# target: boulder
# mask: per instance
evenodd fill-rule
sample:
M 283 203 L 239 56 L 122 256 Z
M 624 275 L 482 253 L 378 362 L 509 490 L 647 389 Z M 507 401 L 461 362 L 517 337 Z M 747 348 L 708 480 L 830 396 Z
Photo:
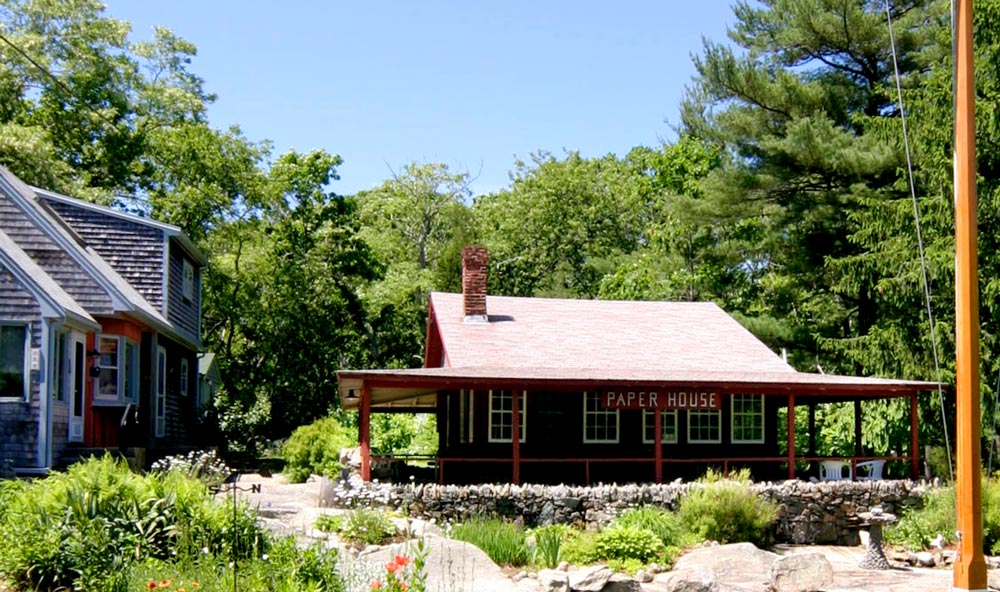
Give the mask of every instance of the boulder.
M 931 552 L 924 551 L 916 554 L 916 565 L 920 567 L 926 567 L 931 568 L 935 567 L 937 563 L 934 556 Z
M 751 543 L 735 543 L 692 550 L 678 559 L 675 570 L 682 570 L 689 567 L 704 567 L 715 574 L 719 582 L 726 583 L 731 582 L 762 589 L 766 588 L 770 580 L 770 566 L 778 556 L 774 553 L 759 549 Z
M 779 557 L 772 563 L 770 580 L 772 592 L 811 592 L 822 589 L 833 582 L 833 570 L 830 563 L 822 553 L 803 553 Z
M 600 592 L 609 581 L 614 572 L 605 565 L 596 565 L 588 567 L 569 573 L 569 585 L 571 590 L 575 592 Z
M 570 591 L 568 574 L 564 571 L 548 569 L 544 569 L 538 572 L 537 577 L 539 588 L 542 592 L 568 592 Z
M 667 592 L 719 592 L 720 588 L 718 580 L 713 570 L 704 566 L 692 566 L 659 574 L 654 578 L 653 583 Z
M 642 592 L 642 587 L 638 581 L 622 574 L 614 573 L 601 592 Z

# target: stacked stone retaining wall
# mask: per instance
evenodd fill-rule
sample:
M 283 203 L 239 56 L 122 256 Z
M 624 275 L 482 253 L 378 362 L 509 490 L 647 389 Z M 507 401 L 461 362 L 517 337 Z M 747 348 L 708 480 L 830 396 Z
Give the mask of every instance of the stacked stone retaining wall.
M 676 511 L 680 500 L 691 488 L 703 486 L 695 483 L 577 486 L 558 486 L 495 484 L 462 486 L 427 484 L 365 484 L 353 479 L 349 482 L 325 482 L 321 490 L 323 505 L 342 507 L 370 505 L 399 509 L 409 515 L 444 523 L 464 521 L 476 516 L 499 516 L 521 521 L 530 526 L 554 523 L 574 524 L 589 527 L 603 526 L 627 509 L 643 505 L 654 505 Z M 778 543 L 857 545 L 863 524 L 858 515 L 876 505 L 891 513 L 900 514 L 921 504 L 927 485 L 908 481 L 887 481 L 814 483 L 798 481 L 751 484 L 750 490 L 780 506 L 774 537 Z

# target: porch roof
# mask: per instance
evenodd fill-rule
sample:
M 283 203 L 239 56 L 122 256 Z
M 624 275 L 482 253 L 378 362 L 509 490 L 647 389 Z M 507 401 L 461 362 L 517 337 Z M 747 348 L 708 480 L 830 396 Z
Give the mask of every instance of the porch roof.
M 748 393 L 770 395 L 790 395 L 836 400 L 851 398 L 883 398 L 905 396 L 918 392 L 936 390 L 943 385 L 933 382 L 804 373 L 744 370 L 706 371 L 638 368 L 564 368 L 531 367 L 525 368 L 471 366 L 467 367 L 364 370 L 341 370 L 338 375 L 341 402 L 344 408 L 357 408 L 362 388 L 368 388 L 374 406 L 389 409 L 393 407 L 433 407 L 439 390 L 494 388 L 577 392 L 608 388 L 651 389 L 687 389 L 710 390 L 723 393 Z

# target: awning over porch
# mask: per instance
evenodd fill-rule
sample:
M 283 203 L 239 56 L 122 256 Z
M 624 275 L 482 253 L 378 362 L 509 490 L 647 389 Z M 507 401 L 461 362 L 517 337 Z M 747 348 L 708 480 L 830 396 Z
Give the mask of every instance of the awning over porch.
M 902 397 L 924 391 L 934 391 L 945 386 L 932 382 L 791 372 L 674 371 L 651 369 L 462 367 L 458 368 L 431 368 L 364 370 L 345 370 L 338 372 L 339 394 L 341 406 L 348 409 L 359 407 L 362 393 L 367 392 L 373 410 L 393 410 L 398 408 L 429 409 L 434 408 L 437 392 L 444 390 L 473 389 L 509 389 L 577 392 L 601 390 L 607 388 L 654 389 L 705 389 L 723 393 L 744 393 L 809 397 L 814 402 L 848 401 L 861 399 Z

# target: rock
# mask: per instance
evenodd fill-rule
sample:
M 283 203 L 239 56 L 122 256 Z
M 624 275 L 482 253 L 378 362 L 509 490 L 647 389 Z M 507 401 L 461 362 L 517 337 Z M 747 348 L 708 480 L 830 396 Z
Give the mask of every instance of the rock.
M 642 587 L 638 581 L 621 574 L 615 573 L 611 577 L 607 584 L 602 588 L 601 592 L 642 592 Z
M 833 570 L 830 563 L 822 553 L 803 553 L 779 557 L 772 563 L 770 580 L 772 592 L 810 592 L 822 589 L 833 582 Z
M 569 568 L 569 563 L 565 561 L 563 561 L 558 564 L 557 569 L 560 571 L 564 572 L 568 572 Z
M 635 579 L 641 583 L 647 583 L 653 581 L 653 574 L 647 571 L 643 570 L 639 570 L 635 575 Z
M 569 577 L 567 573 L 563 571 L 547 569 L 544 569 L 538 572 L 537 578 L 539 589 L 543 592 L 570 592 Z
M 691 567 L 703 567 L 715 574 L 718 582 L 738 582 L 763 589 L 770 583 L 770 566 L 778 556 L 774 553 L 759 549 L 750 543 L 736 543 L 710 548 L 695 549 L 679 558 L 674 570 L 681 570 Z
M 597 565 L 587 567 L 577 571 L 569 573 L 569 585 L 571 590 L 575 592 L 600 592 L 610 579 L 614 572 L 605 565 Z
M 916 565 L 920 567 L 936 567 L 936 562 L 932 553 L 924 551 L 916 554 Z
M 494 562 L 479 548 L 469 543 L 435 536 L 429 536 L 424 539 L 427 553 L 426 562 L 428 578 L 427 583 L 427 590 L 448 590 L 452 592 L 511 592 L 512 582 Z M 397 555 L 404 554 L 413 557 L 415 541 L 406 543 L 402 543 L 366 549 L 358 558 L 378 567 L 383 566 Z
M 715 573 L 709 568 L 702 566 L 693 566 L 659 574 L 654 578 L 653 582 L 667 592 L 719 592 L 720 588 Z
M 988 590 L 1000 590 L 1000 571 L 992 570 L 987 571 L 988 585 Z
M 942 559 L 945 564 L 949 565 L 953 564 L 957 556 L 957 552 L 953 550 L 944 550 L 941 554 Z
M 528 573 L 522 570 L 510 578 L 515 582 L 518 582 L 528 577 Z

